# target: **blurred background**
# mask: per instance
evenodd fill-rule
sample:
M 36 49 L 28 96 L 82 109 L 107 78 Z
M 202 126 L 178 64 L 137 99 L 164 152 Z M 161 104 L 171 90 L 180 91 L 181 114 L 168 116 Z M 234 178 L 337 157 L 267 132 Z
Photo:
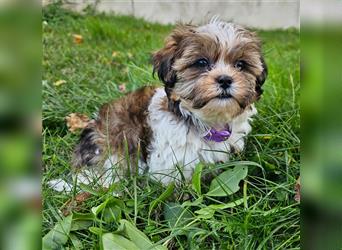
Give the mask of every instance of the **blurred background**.
M 181 17 L 187 22 L 190 13 L 197 13 L 194 22 L 200 20 L 214 12 L 226 16 L 231 16 L 234 21 L 251 26 L 265 29 L 276 28 L 299 27 L 299 9 L 300 11 L 301 40 L 302 116 L 302 169 L 301 173 L 302 191 L 302 229 L 303 249 L 342 249 L 342 117 L 341 113 L 342 101 L 342 61 L 341 57 L 342 39 L 342 1 L 325 0 L 283 1 L 196 1 L 181 2 L 161 1 L 70 1 L 64 1 L 65 7 L 81 10 L 90 3 L 94 5 L 97 11 L 111 11 L 143 17 L 148 20 L 166 23 L 173 23 Z M 40 230 L 41 136 L 41 57 L 42 53 L 41 40 L 41 3 L 33 0 L 1 0 L 0 5 L 0 167 L 1 171 L 0 196 L 0 248 L 5 249 L 39 249 L 41 239 Z M 43 6 L 51 1 L 43 0 Z
M 302 225 L 302 245 L 304 249 L 342 249 L 342 243 L 342 117 L 341 113 L 342 101 L 342 60 L 341 56 L 342 42 L 342 1 L 313 1 L 303 0 L 301 4 L 301 93 L 301 106 L 302 144 L 301 157 L 302 167 L 301 171 L 302 189 L 302 207 L 301 211 Z
M 120 1 L 100 0 L 69 0 L 63 2 L 65 7 L 71 9 L 78 11 L 84 10 L 87 6 L 92 5 L 99 12 L 113 13 L 133 16 L 143 18 L 148 21 L 152 22 L 156 22 L 164 24 L 173 24 L 179 21 L 188 22 L 192 21 L 197 24 L 203 22 L 214 15 L 224 17 L 228 17 L 234 22 L 251 27 L 266 29 L 284 28 L 295 27 L 299 28 L 299 0 L 293 0 L 272 1 L 266 0 L 242 1 L 176 1 L 154 0 L 145 1 L 141 0 Z M 51 3 L 55 0 L 43 0 L 43 5 Z

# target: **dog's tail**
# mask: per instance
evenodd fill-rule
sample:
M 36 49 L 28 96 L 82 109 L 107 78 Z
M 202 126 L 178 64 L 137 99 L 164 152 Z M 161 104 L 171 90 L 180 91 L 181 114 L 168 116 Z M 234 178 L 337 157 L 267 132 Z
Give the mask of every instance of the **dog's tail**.
M 78 143 L 74 151 L 72 162 L 74 167 L 90 166 L 96 164 L 103 158 L 103 154 L 105 150 L 105 137 L 97 127 L 96 121 L 92 121 L 87 127 L 83 129 Z

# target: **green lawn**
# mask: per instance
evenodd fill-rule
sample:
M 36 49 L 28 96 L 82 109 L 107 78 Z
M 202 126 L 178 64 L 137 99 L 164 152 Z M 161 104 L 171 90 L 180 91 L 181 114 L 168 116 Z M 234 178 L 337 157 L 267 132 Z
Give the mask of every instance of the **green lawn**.
M 150 23 L 143 20 L 125 16 L 111 16 L 100 14 L 94 15 L 90 10 L 84 15 L 67 12 L 54 5 L 43 10 L 43 160 L 44 167 L 43 180 L 43 218 L 42 235 L 47 234 L 58 223 L 71 224 L 71 231 L 67 230 L 57 240 L 57 245 L 62 244 L 69 249 L 98 249 L 102 247 L 102 235 L 109 232 L 116 232 L 123 235 L 119 220 L 124 219 L 131 222 L 153 242 L 166 246 L 170 249 L 300 249 L 300 205 L 294 201 L 294 186 L 299 174 L 300 159 L 299 152 L 300 141 L 299 136 L 299 34 L 297 30 L 258 31 L 264 43 L 265 57 L 269 67 L 269 76 L 264 86 L 264 94 L 257 104 L 258 113 L 253 123 L 253 131 L 248 137 L 245 153 L 233 157 L 230 163 L 204 167 L 202 175 L 216 168 L 230 169 L 236 166 L 248 166 L 248 175 L 241 184 L 241 189 L 234 194 L 219 198 L 202 195 L 188 183 L 176 187 L 173 191 L 160 196 L 167 188 L 147 180 L 145 176 L 131 177 L 115 185 L 108 191 L 85 186 L 84 190 L 92 194 L 89 198 L 75 206 L 71 219 L 65 219 L 61 213 L 68 200 L 75 198 L 75 193 L 57 193 L 48 188 L 47 183 L 51 179 L 69 176 L 71 153 L 80 133 L 70 133 L 66 127 L 65 118 L 68 114 L 76 112 L 91 116 L 102 103 L 123 96 L 118 86 L 125 83 L 127 91 L 133 90 L 143 85 L 155 85 L 160 83 L 152 77 L 152 68 L 150 62 L 151 53 L 162 46 L 164 38 L 173 27 Z M 208 207 L 217 204 L 225 204 L 239 199 L 242 204 L 233 203 L 232 208 Z M 79 34 L 83 36 L 83 43 L 75 45 L 72 34 Z M 210 183 L 202 183 L 202 193 L 206 192 Z M 53 84 L 63 79 L 66 82 L 58 86 Z M 114 198 L 113 192 L 120 193 L 119 197 Z M 184 197 L 189 197 L 190 201 L 184 202 Z M 98 210 L 92 209 L 102 204 Z

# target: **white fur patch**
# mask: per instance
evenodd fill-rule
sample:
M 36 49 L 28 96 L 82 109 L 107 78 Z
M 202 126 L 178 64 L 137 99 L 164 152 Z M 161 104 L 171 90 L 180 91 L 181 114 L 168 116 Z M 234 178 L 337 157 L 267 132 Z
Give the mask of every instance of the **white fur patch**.
M 94 168 L 87 168 L 83 169 L 78 173 L 73 174 L 73 179 L 76 179 L 76 188 L 78 192 L 79 188 L 79 184 L 91 185 L 96 184 L 96 186 L 105 187 L 107 188 L 114 183 L 119 180 L 119 176 L 113 172 L 115 168 L 111 166 L 111 167 L 107 169 L 101 168 L 100 169 Z M 74 186 L 72 182 L 68 182 L 62 179 L 54 179 L 48 182 L 48 186 L 56 191 L 61 192 L 71 192 Z
M 220 21 L 218 17 L 215 17 L 211 19 L 211 21 L 207 24 L 199 27 L 195 30 L 201 33 L 205 33 L 218 40 L 222 45 L 227 47 L 228 45 L 231 46 L 236 43 L 240 43 L 244 41 L 248 41 L 248 39 L 242 35 L 244 29 L 240 26 L 236 24 L 228 22 Z
M 73 187 L 74 186 L 70 183 L 69 183 L 62 179 L 55 179 L 48 182 L 48 186 L 58 192 L 63 192 L 63 191 L 67 192 L 71 192 Z
M 169 112 L 165 112 L 162 107 L 162 103 L 163 99 L 166 95 L 164 90 L 160 88 L 156 92 L 151 101 L 149 108 L 149 118 L 148 122 L 151 128 L 153 135 L 149 149 L 150 152 L 147 164 L 149 167 L 149 171 L 153 177 L 166 184 L 174 180 L 180 180 L 183 175 L 186 180 L 191 179 L 192 173 L 196 164 L 201 161 L 209 163 L 213 163 L 221 161 L 228 161 L 229 155 L 232 146 L 237 150 L 242 150 L 244 146 L 244 141 L 243 137 L 251 131 L 250 121 L 250 117 L 256 113 L 254 105 L 251 110 L 247 110 L 233 120 L 230 124 L 232 131 L 230 138 L 226 141 L 220 142 L 207 141 L 194 130 L 189 128 L 187 124 L 183 121 L 179 120 L 176 116 Z

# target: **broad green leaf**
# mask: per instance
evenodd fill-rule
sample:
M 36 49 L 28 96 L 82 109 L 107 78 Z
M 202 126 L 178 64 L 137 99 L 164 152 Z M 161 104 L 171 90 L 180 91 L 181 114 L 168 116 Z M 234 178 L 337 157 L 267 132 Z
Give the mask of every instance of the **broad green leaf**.
M 154 245 L 146 235 L 135 227 L 133 224 L 128 221 L 123 219 L 124 220 L 120 220 L 120 226 L 118 231 L 122 233 L 135 244 L 138 248 L 143 250 L 146 249 L 163 250 L 167 250 L 167 248 L 163 246 L 159 245 Z
M 104 229 L 97 227 L 89 227 L 89 228 L 88 230 L 93 233 L 99 236 L 103 235 L 106 231 Z
M 170 183 L 166 189 L 157 199 L 152 202 L 151 203 L 149 209 L 149 217 L 154 208 L 160 203 L 164 201 L 169 197 L 171 196 L 174 190 L 175 185 L 173 181 L 172 183 Z
M 229 208 L 232 208 L 237 206 L 243 204 L 244 200 L 244 198 L 242 198 L 235 201 L 225 204 L 216 204 L 210 205 L 194 212 L 197 214 L 199 214 L 198 218 L 207 219 L 211 219 L 214 215 L 217 210 L 221 210 Z
M 244 198 L 242 198 L 237 200 L 236 200 L 232 202 L 225 204 L 217 204 L 209 205 L 209 207 L 215 210 L 221 210 L 229 208 L 232 208 L 240 205 L 243 204 L 244 200 Z M 248 200 L 248 197 L 247 198 Z
M 69 234 L 72 243 L 74 247 L 74 249 L 78 250 L 79 249 L 83 249 L 83 245 L 81 241 L 79 240 L 75 234 L 71 233 L 70 232 L 70 236 Z
M 106 201 L 95 207 L 91 208 L 92 213 L 96 216 L 105 208 L 108 201 L 107 199 Z
M 150 250 L 168 250 L 168 248 L 162 245 L 156 245 Z
M 213 217 L 215 212 L 215 210 L 209 207 L 205 207 L 203 208 L 194 212 L 197 214 L 199 214 L 198 218 L 205 219 L 209 219 Z
M 180 205 L 181 204 L 171 202 L 166 204 L 165 203 L 164 211 L 164 215 L 166 220 L 169 223 L 170 227 L 180 226 L 185 224 L 189 222 L 193 217 L 191 213 L 185 208 Z
M 107 206 L 103 211 L 103 215 L 102 219 L 106 222 L 111 222 L 115 221 L 118 222 L 121 218 L 121 209 L 117 206 L 116 205 L 108 206 L 108 203 Z
M 93 221 L 95 217 L 94 216 L 92 213 L 83 213 L 73 212 L 73 218 L 74 222 L 76 220 L 88 220 Z
M 203 165 L 204 164 L 200 163 L 196 165 L 192 178 L 192 189 L 199 195 L 201 195 L 201 177 L 203 166 Z
M 93 225 L 93 221 L 85 220 L 77 220 L 72 222 L 72 225 L 70 230 L 73 231 L 83 230 L 87 229 L 91 226 Z
M 68 240 L 72 222 L 72 215 L 69 215 L 69 216 L 65 218 L 61 221 L 56 224 L 53 229 L 52 229 L 43 237 L 42 242 L 42 249 L 47 249 L 45 250 L 52 249 L 58 249 L 65 244 Z
M 203 196 L 202 196 L 197 199 L 193 201 L 186 201 L 181 205 L 183 208 L 193 206 L 198 206 L 202 204 L 203 200 Z
M 94 216 L 92 213 L 87 213 L 85 214 L 73 212 L 73 218 L 71 227 L 71 231 L 74 231 L 88 229 L 93 223 L 95 217 Z
M 230 169 L 224 172 L 218 176 L 212 181 L 209 190 L 209 192 L 205 195 L 210 196 L 217 196 L 215 197 L 226 196 L 232 194 L 238 191 L 239 189 L 239 182 L 245 178 L 247 176 L 248 170 L 247 166 L 237 166 L 232 169 Z
M 147 249 L 152 247 L 154 245 L 153 244 L 145 234 L 139 230 L 132 224 L 128 221 L 123 219 L 124 220 L 120 220 L 120 228 L 125 235 L 130 239 L 141 249 Z
M 105 201 L 98 206 L 91 209 L 92 213 L 97 217 L 95 218 L 100 218 L 107 222 L 119 221 L 121 219 L 121 215 L 122 209 L 125 205 L 124 204 L 121 200 L 111 197 Z M 102 216 L 99 216 L 100 212 Z
M 138 250 L 142 248 L 137 247 L 133 242 L 118 234 L 107 233 L 102 236 L 102 242 L 103 250 Z
M 83 183 L 78 183 L 78 184 L 82 190 L 91 194 L 95 196 L 100 196 L 101 194 L 101 193 L 93 189 L 92 189 L 90 185 L 87 185 Z
M 115 198 L 112 197 L 110 201 L 110 204 L 114 204 L 118 207 L 122 209 L 125 209 L 125 204 L 121 199 Z

